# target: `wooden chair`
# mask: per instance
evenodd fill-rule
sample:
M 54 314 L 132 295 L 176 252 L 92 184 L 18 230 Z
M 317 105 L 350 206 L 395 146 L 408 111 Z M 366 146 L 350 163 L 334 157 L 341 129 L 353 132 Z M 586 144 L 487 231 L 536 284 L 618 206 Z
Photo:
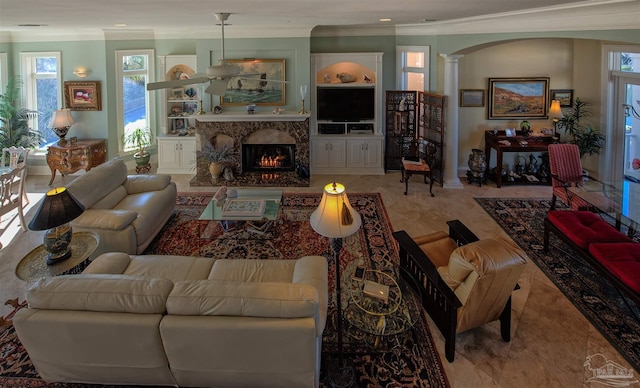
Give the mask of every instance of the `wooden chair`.
M 12 168 L 9 172 L 0 175 L 0 217 L 17 208 L 21 226 L 23 231 L 27 231 L 27 225 L 24 218 L 23 211 L 23 186 L 24 180 L 22 176 L 25 166 Z M 16 182 L 19 187 L 17 193 L 14 189 Z
M 27 161 L 30 149 L 23 147 L 17 147 L 13 146 L 8 148 L 3 148 L 1 157 L 0 166 L 7 166 L 13 168 L 21 167 L 23 166 L 25 167 L 23 171 L 22 176 L 18 178 L 14 186 L 18 186 L 18 181 L 22 180 L 26 180 L 27 170 Z M 27 195 L 26 190 L 23 190 L 23 195 L 24 203 L 29 204 L 29 200 Z
M 401 274 L 407 273 L 417 281 L 421 288 L 422 305 L 445 337 L 445 354 L 448 361 L 453 363 L 455 352 L 455 339 L 457 334 L 495 320 L 500 320 L 501 337 L 505 341 L 510 341 L 511 303 L 511 291 L 519 288 L 517 282 L 527 261 L 526 254 L 511 241 L 504 239 L 487 239 L 479 240 L 460 220 L 448 221 L 449 234 L 442 231 L 423 236 L 411 238 L 404 230 L 392 233 L 399 245 Z

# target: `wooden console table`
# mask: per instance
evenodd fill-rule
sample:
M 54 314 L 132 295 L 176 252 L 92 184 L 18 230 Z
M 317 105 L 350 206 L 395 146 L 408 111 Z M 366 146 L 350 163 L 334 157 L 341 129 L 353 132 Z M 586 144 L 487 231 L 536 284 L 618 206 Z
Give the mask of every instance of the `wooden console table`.
M 64 145 L 54 144 L 49 146 L 46 158 L 49 167 L 51 171 L 51 179 L 48 185 L 52 185 L 56 175 L 56 170 L 60 171 L 62 175 L 70 174 L 82 169 L 88 171 L 92 168 L 105 162 L 106 158 L 106 139 L 84 139 L 73 143 L 69 141 Z
M 498 188 L 502 187 L 503 153 L 508 152 L 518 152 L 522 153 L 541 152 L 546 152 L 550 143 L 554 142 L 552 136 L 531 136 L 527 137 L 523 136 L 521 131 L 516 131 L 516 136 L 507 137 L 504 130 L 497 131 L 497 136 L 493 131 L 489 130 L 485 132 L 485 147 L 486 169 L 485 176 L 490 176 L 490 163 L 491 149 L 495 149 L 497 153 L 495 180 Z M 527 140 L 527 145 L 521 145 L 520 141 Z M 504 144 L 499 142 L 507 140 L 509 144 Z M 551 184 L 550 180 L 544 184 Z

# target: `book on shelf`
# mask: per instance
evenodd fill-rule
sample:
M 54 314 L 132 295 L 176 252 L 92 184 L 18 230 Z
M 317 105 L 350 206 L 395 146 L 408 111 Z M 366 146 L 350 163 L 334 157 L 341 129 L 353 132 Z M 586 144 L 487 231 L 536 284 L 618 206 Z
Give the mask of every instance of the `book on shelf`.
M 229 216 L 238 217 L 242 216 L 251 217 L 262 217 L 264 214 L 266 206 L 266 199 L 241 199 L 235 198 L 233 199 L 228 199 L 225 204 L 222 210 L 222 216 Z

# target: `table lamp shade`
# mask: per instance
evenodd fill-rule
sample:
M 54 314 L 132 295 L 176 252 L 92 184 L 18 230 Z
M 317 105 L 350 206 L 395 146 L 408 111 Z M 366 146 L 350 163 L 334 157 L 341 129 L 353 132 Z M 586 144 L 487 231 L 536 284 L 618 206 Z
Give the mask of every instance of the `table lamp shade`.
M 60 187 L 51 190 L 46 193 L 41 205 L 36 214 L 28 225 L 30 230 L 47 230 L 62 225 L 71 221 L 78 217 L 84 210 L 84 206 L 77 201 L 68 191 L 65 187 Z
M 559 100 L 552 100 L 549 110 L 549 116 L 552 120 L 557 121 L 563 117 L 563 113 L 562 112 L 560 102 Z
M 354 210 L 350 204 L 344 186 L 338 183 L 331 183 L 324 186 L 323 195 L 320 204 L 310 217 L 310 223 L 313 229 L 322 236 L 333 238 L 340 238 L 348 236 L 356 232 L 360 227 L 362 223 L 359 213 Z

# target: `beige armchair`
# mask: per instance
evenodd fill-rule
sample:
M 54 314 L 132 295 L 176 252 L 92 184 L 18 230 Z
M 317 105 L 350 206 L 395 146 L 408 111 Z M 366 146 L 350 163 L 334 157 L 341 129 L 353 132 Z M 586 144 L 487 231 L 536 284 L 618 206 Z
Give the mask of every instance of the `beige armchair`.
M 394 232 L 394 237 L 399 242 L 401 273 L 414 277 L 422 288 L 422 304 L 445 337 L 445 355 L 451 363 L 454 359 L 456 334 L 475 328 L 491 321 L 500 320 L 501 326 L 501 335 L 504 341 L 510 341 L 511 301 L 511 292 L 518 287 L 517 283 L 528 257 L 516 244 L 509 240 L 501 238 L 479 239 L 459 221 L 448 221 L 449 233 L 437 232 L 412 239 L 405 231 Z

